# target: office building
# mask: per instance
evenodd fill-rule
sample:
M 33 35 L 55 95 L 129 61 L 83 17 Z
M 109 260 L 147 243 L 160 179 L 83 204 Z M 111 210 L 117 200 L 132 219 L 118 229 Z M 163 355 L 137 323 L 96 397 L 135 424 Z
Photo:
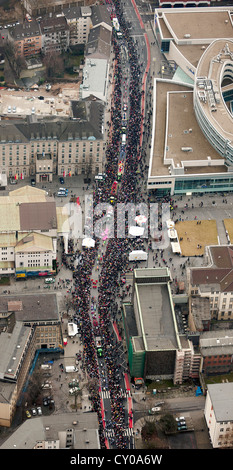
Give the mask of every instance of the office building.
M 125 333 L 129 365 L 131 377 L 155 380 L 172 379 L 174 383 L 183 383 L 185 380 L 199 376 L 200 358 L 200 354 L 196 352 L 191 340 L 184 333 L 180 333 L 177 323 L 170 286 L 170 274 L 168 268 L 158 268 L 150 269 L 136 269 L 134 272 L 133 289 L 131 302 L 123 304 L 123 321 Z

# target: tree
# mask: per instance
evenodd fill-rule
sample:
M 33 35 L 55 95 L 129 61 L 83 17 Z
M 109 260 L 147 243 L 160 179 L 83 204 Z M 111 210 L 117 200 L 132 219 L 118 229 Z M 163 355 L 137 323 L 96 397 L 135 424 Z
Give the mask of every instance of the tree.
M 161 417 L 159 422 L 161 430 L 166 433 L 171 433 L 176 432 L 177 428 L 177 424 L 175 419 L 173 415 L 167 413 Z
M 46 72 L 47 78 L 59 77 L 63 75 L 64 71 L 64 60 L 58 53 L 50 52 L 45 55 L 43 62 L 46 68 Z

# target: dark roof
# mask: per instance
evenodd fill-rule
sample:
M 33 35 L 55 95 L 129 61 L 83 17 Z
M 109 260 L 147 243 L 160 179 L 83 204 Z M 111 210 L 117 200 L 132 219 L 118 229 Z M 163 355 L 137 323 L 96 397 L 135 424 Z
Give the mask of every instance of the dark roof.
M 36 36 L 40 36 L 41 34 L 40 25 L 37 21 L 33 20 L 30 22 L 26 21 L 23 23 L 17 24 L 13 27 L 8 29 L 10 34 L 14 39 L 15 40 L 19 40 L 23 39 L 27 37 Z
M 39 202 L 37 203 L 24 203 L 20 204 L 19 210 L 20 218 L 20 227 L 22 231 L 39 230 L 41 231 L 55 229 L 57 228 L 56 207 L 56 202 Z
M 49 17 L 42 20 L 41 20 L 40 24 L 42 34 L 47 33 L 53 33 L 59 31 L 68 30 L 69 28 L 66 18 L 64 16 L 61 16 L 57 17 Z
M 69 19 L 78 18 L 82 17 L 81 7 L 79 6 L 75 6 L 71 7 L 67 7 L 63 8 L 63 12 L 65 17 Z
M 111 32 L 103 26 L 101 25 L 97 27 L 92 29 L 91 30 L 88 37 L 88 41 L 86 45 L 86 55 L 89 55 L 94 53 L 98 53 L 101 55 L 103 55 L 109 59 L 111 51 Z
M 109 13 L 107 9 L 107 6 L 103 5 L 93 5 L 92 8 L 92 18 L 91 16 L 93 27 L 94 27 L 104 22 L 105 23 L 112 27 L 112 24 L 111 19 Z
M 93 112 L 87 113 L 85 120 L 78 121 L 65 118 L 58 121 L 48 118 L 37 119 L 33 122 L 28 119 L 9 121 L 0 121 L 0 134 L 1 132 L 0 142 L 27 142 L 31 140 L 39 140 L 43 138 L 47 139 L 49 138 L 62 141 L 67 141 L 68 139 L 79 139 L 81 140 L 93 137 L 98 140 L 102 140 L 103 138 L 101 127 L 99 125 L 99 120 L 94 108 L 92 108 Z
M 59 320 L 59 315 L 58 311 L 57 298 L 55 293 L 47 293 L 45 294 L 35 294 L 31 295 L 29 294 L 0 296 L 0 312 L 3 313 L 14 311 L 16 320 L 17 321 L 28 322 L 26 321 L 33 322 L 39 320 L 49 321 L 50 320 Z M 15 308 L 11 310 L 10 305 L 14 305 L 12 303 L 13 301 L 16 306 L 18 301 L 19 306 L 18 310 Z
M 190 271 L 191 276 L 190 278 L 192 286 L 196 285 L 197 286 L 202 284 L 205 285 L 218 285 L 220 292 L 229 292 L 233 291 L 233 246 L 214 246 L 209 248 L 210 253 L 212 258 L 212 265 L 207 267 L 199 268 L 191 268 Z

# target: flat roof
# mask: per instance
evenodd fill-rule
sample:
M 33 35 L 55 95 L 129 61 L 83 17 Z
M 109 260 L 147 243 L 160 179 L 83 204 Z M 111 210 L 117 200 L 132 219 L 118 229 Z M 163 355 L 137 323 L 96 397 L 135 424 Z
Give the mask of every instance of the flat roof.
M 172 310 L 171 299 L 168 290 L 167 283 L 162 283 L 148 284 L 144 283 L 142 284 L 136 284 L 135 288 L 136 292 L 137 302 L 139 310 L 139 316 L 138 321 L 139 321 L 145 349 L 150 351 L 163 350 L 172 350 L 178 348 L 177 338 L 174 323 L 174 318 Z
M 219 38 L 231 38 L 233 35 L 233 27 L 229 9 L 225 6 L 225 10 L 215 9 L 207 8 L 199 8 L 194 10 L 186 9 L 182 11 L 178 10 L 174 11 L 163 10 L 163 14 L 165 23 L 172 36 L 178 40 L 183 40 L 186 34 L 190 34 L 189 41 L 197 39 L 205 39 L 209 41 Z
M 16 321 L 12 333 L 6 332 L 1 332 L 0 339 L 0 379 L 8 378 L 11 379 L 15 379 L 16 373 L 18 369 L 20 362 L 31 332 L 31 327 L 25 326 L 20 322 Z
M 80 90 L 82 91 L 83 98 L 91 94 L 97 93 L 104 98 L 106 93 L 107 85 L 107 79 L 108 63 L 106 59 L 102 59 L 94 58 L 95 59 L 86 58 L 85 64 L 83 70 L 83 80 L 80 86 Z
M 184 167 L 184 174 L 225 173 L 227 170 L 224 164 L 224 158 L 216 151 L 205 137 L 200 128 L 196 119 L 193 104 L 193 86 L 182 83 L 176 83 L 170 80 L 155 79 L 154 94 L 154 107 L 151 155 L 149 177 L 158 176 L 169 176 L 169 167 L 172 161 L 174 168 L 180 167 Z M 186 148 L 193 149 L 190 151 L 181 150 Z M 197 164 L 201 160 L 201 165 Z M 213 161 L 213 165 L 209 164 Z
M 205 160 L 209 157 L 213 160 L 222 160 L 224 165 L 224 159 L 219 154 L 211 145 L 202 132 L 196 119 L 193 104 L 193 90 L 187 90 L 184 92 L 174 92 L 170 91 L 167 95 L 167 132 L 166 137 L 167 139 L 165 151 L 166 159 L 173 159 L 175 166 L 186 161 L 190 163 L 195 160 Z M 182 148 L 192 148 L 191 152 L 182 151 Z M 199 173 L 199 167 L 194 168 Z
M 233 421 L 233 383 L 229 382 L 230 383 L 211 384 L 207 384 L 208 394 L 209 392 L 210 399 L 212 403 L 215 416 L 217 422 L 228 421 Z

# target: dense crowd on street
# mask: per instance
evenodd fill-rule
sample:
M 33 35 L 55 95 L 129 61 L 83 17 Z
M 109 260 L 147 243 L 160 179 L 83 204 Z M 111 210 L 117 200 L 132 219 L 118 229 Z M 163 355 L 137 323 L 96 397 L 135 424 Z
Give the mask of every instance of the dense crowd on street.
M 90 312 L 92 279 L 92 274 L 101 241 L 96 238 L 94 247 L 83 249 L 81 259 L 76 267 L 74 263 L 76 256 L 81 254 L 74 253 L 72 245 L 68 256 L 63 253 L 62 262 L 73 271 L 74 284 L 73 301 L 76 316 L 79 320 L 81 338 L 83 345 L 83 363 L 89 379 L 89 389 L 94 411 L 98 412 L 100 443 L 103 449 L 106 445 L 104 430 L 107 423 L 114 431 L 114 436 L 111 441 L 115 448 L 127 448 L 127 441 L 125 435 L 127 412 L 124 406 L 120 383 L 125 372 L 129 372 L 117 362 L 117 341 L 112 329 L 111 321 L 115 318 L 117 307 L 116 299 L 119 295 L 121 285 L 120 281 L 125 272 L 128 262 L 127 254 L 135 241 L 129 238 L 118 238 L 114 237 L 107 240 L 99 274 L 98 299 L 98 333 L 101 337 L 104 354 L 104 360 L 108 378 L 107 387 L 110 394 L 111 410 L 111 416 L 106 416 L 101 408 L 99 370 L 99 365 L 96 353 L 95 340 L 96 331 L 93 327 Z M 129 110 L 127 126 L 127 140 L 124 165 L 124 173 L 114 202 L 137 203 L 143 201 L 142 190 L 137 185 L 138 167 L 142 172 L 143 168 L 142 159 L 143 151 L 140 145 L 140 134 L 143 128 L 143 117 L 141 111 L 141 97 L 142 72 L 138 60 L 135 44 L 128 31 L 120 1 L 115 0 L 111 5 L 111 12 L 115 7 L 115 13 L 120 23 L 124 44 L 127 48 L 130 67 L 129 96 Z M 117 178 L 122 122 L 122 80 L 123 74 L 119 41 L 113 36 L 114 60 L 113 83 L 113 93 L 111 107 L 110 139 L 106 153 L 106 178 L 103 183 L 98 185 L 94 193 L 94 204 L 101 202 L 109 202 L 112 184 Z M 142 240 L 137 247 L 144 245 Z M 69 247 L 73 241 L 69 240 Z

